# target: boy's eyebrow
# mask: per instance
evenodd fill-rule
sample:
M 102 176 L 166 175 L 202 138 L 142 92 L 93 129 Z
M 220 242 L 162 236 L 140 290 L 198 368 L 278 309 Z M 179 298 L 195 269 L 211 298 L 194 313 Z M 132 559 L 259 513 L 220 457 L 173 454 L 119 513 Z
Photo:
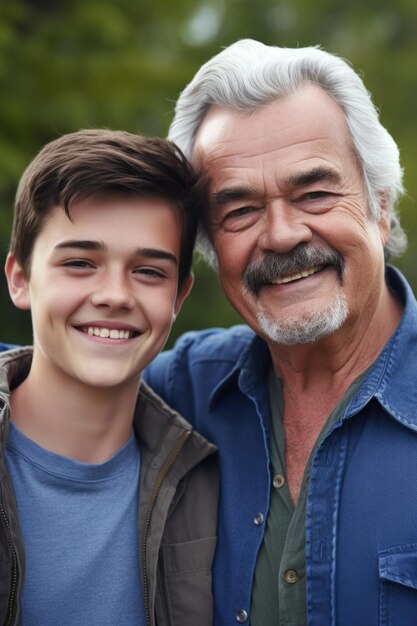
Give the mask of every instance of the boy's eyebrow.
M 90 240 L 66 240 L 59 243 L 55 246 L 55 249 L 77 249 L 93 251 L 102 251 L 106 250 L 106 245 L 102 242 Z M 178 258 L 172 253 L 162 249 L 154 248 L 140 247 L 135 250 L 134 255 L 139 257 L 143 257 L 153 259 L 160 259 L 170 261 L 177 265 L 178 265 Z
M 87 250 L 102 250 L 106 247 L 98 241 L 84 240 L 66 240 L 59 243 L 55 246 L 55 249 L 62 249 L 73 248 Z
M 173 254 L 167 251 L 159 249 L 151 248 L 138 248 L 136 251 L 136 256 L 141 256 L 146 258 L 159 259 L 167 260 L 172 262 L 176 265 L 178 265 L 178 261 L 177 257 Z

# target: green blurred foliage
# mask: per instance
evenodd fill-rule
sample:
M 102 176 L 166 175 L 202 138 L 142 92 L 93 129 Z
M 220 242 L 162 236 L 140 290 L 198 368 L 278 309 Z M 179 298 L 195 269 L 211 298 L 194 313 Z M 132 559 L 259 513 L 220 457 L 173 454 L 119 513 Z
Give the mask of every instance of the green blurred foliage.
M 315 0 L 216 0 L 196 1 L 184 0 L 85 0 L 14 0 L 0 5 L 0 249 L 2 262 L 7 249 L 14 193 L 22 171 L 42 145 L 61 134 L 88 127 L 123 129 L 147 135 L 166 135 L 177 95 L 204 61 L 235 40 L 249 36 L 267 43 L 293 47 L 316 44 L 349 60 L 362 75 L 380 110 L 382 121 L 400 145 L 408 195 L 401 204 L 402 221 L 409 235 L 409 251 L 397 262 L 417 289 L 417 217 L 415 209 L 417 157 L 417 120 L 415 100 L 417 93 L 417 5 L 414 0 L 397 0 L 395 4 L 388 0 Z M 238 319 L 223 297 L 215 274 L 199 261 L 195 266 L 196 284 L 174 327 L 173 338 L 185 329 L 234 324 Z M 0 339 L 23 343 L 31 341 L 29 316 L 10 306 L 4 280 L 0 282 Z

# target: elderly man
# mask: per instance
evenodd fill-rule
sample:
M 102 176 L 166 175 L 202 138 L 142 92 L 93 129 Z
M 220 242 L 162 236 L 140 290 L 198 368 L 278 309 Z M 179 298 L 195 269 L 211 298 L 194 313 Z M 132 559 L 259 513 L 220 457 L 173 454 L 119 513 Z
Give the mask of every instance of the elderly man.
M 397 145 L 382 126 L 363 82 L 345 61 L 316 48 L 282 49 L 247 40 L 234 44 L 205 64 L 180 96 L 170 135 L 210 179 L 210 202 L 202 213 L 200 242 L 207 256 L 215 259 L 225 294 L 248 326 L 188 333 L 150 366 L 147 376 L 153 387 L 220 448 L 222 477 L 219 543 L 215 568 L 216 625 L 354 626 L 405 625 L 417 624 L 417 306 L 407 281 L 385 261 L 405 248 L 405 239 L 394 208 L 403 190 Z

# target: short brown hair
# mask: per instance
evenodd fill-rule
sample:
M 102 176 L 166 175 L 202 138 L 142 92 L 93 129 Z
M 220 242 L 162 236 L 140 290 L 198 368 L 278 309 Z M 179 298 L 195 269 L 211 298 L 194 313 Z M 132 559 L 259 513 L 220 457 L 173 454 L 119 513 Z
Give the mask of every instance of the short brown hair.
M 32 252 L 36 238 L 42 229 L 52 208 L 61 205 L 70 219 L 71 204 L 100 192 L 119 192 L 128 194 L 149 195 L 166 198 L 177 208 L 182 227 L 179 269 L 180 288 L 190 272 L 197 225 L 197 209 L 203 195 L 198 176 L 179 149 L 170 141 L 159 138 L 148 138 L 121 131 L 90 129 L 67 134 L 45 145 L 29 165 L 21 178 L 16 195 L 10 250 L 29 277 Z

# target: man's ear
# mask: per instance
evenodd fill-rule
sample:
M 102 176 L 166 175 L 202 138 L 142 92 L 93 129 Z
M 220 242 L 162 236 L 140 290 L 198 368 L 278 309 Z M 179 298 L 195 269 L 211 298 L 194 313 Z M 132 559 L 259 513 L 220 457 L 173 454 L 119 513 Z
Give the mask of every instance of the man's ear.
M 378 225 L 381 239 L 384 249 L 390 236 L 391 225 L 390 222 L 390 216 L 388 196 L 386 192 L 382 192 L 379 197 L 380 201 L 380 214 L 378 220 Z
M 5 267 L 5 271 L 7 279 L 9 292 L 12 301 L 17 308 L 26 310 L 30 309 L 30 297 L 29 282 L 21 266 L 12 253 L 9 252 L 6 259 Z
M 183 283 L 181 288 L 177 295 L 174 312 L 175 316 L 177 315 L 184 301 L 189 294 L 191 290 L 194 283 L 194 275 L 190 272 L 188 276 Z

